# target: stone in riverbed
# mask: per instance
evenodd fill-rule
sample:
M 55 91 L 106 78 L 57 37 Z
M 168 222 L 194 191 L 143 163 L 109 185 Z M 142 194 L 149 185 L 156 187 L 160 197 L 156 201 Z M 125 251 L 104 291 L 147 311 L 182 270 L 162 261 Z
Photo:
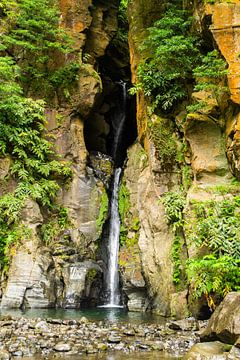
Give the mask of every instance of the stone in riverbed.
M 3 350 L 5 349 L 1 350 L 0 351 L 0 360 L 9 360 L 10 359 L 10 355 L 7 350 Z
M 121 337 L 117 335 L 110 335 L 107 340 L 108 342 L 113 343 L 117 343 L 117 344 L 121 342 Z
M 230 360 L 240 360 L 240 349 L 238 347 L 234 346 L 233 346 L 229 354 L 227 359 Z
M 205 331 L 201 335 L 201 340 L 205 341 L 218 339 L 224 342 L 234 344 L 240 336 L 240 292 L 232 292 L 227 294 L 225 298 L 215 311 L 211 317 L 209 321 L 208 325 Z
M 229 348 L 226 344 L 224 344 L 218 341 L 214 342 L 198 343 L 192 346 L 192 347 L 183 358 L 183 360 L 227 360 L 228 355 L 226 351 L 230 349 Z
M 169 328 L 175 330 L 190 331 L 195 330 L 193 331 L 199 330 L 199 326 L 197 320 L 193 318 L 187 318 L 189 319 L 184 319 L 176 321 L 171 321 L 169 325 Z
M 71 346 L 67 343 L 60 342 L 58 343 L 54 346 L 54 350 L 60 352 L 69 352 L 71 350 Z

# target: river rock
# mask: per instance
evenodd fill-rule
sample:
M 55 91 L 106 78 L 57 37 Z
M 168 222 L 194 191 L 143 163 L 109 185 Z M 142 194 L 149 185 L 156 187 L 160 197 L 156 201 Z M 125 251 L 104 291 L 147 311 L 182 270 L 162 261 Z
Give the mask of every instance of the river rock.
M 199 343 L 192 346 L 192 347 L 187 353 L 184 357 L 183 360 L 223 360 L 227 359 L 227 355 L 226 350 L 227 350 L 226 345 L 218 341 L 214 342 Z
M 49 329 L 48 325 L 46 321 L 42 321 L 38 322 L 35 326 L 35 328 L 41 330 L 45 332 L 48 332 L 49 330 Z
M 229 354 L 227 359 L 230 360 L 239 360 L 240 358 L 240 349 L 238 347 L 234 346 L 233 346 Z
M 224 342 L 234 344 L 240 336 L 240 292 L 232 292 L 227 294 L 225 298 L 215 311 L 210 319 L 206 330 L 202 332 L 201 339 L 204 340 L 211 340 L 218 339 Z
M 2 349 L 1 351 L 0 349 L 0 360 L 9 360 L 10 359 L 10 355 L 7 350 Z
M 69 352 L 71 350 L 71 346 L 67 343 L 60 342 L 58 343 L 54 346 L 54 350 L 60 352 Z
M 108 338 L 108 342 L 111 343 L 120 343 L 121 341 L 121 337 L 117 335 L 110 335 Z
M 188 331 L 197 330 L 199 329 L 198 322 L 193 318 L 187 318 L 189 319 L 184 319 L 176 321 L 171 321 L 169 325 L 169 328 L 175 330 L 179 330 Z

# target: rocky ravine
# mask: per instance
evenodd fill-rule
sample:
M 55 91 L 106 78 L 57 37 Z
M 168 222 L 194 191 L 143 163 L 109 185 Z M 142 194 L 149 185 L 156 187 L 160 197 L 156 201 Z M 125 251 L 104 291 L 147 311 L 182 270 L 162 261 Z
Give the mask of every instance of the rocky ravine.
M 47 319 L 33 319 L 4 317 L 0 319 L 0 359 L 8 359 L 18 356 L 30 356 L 36 354 L 43 354 L 45 358 L 53 353 L 70 355 L 85 354 L 95 354 L 103 352 L 121 351 L 127 353 L 138 351 L 148 352 L 151 351 L 167 352 L 173 355 L 183 355 L 199 338 L 197 333 L 198 323 L 193 320 L 187 321 L 179 325 L 170 323 L 166 325 L 148 324 L 120 324 L 105 322 L 92 323 L 83 318 L 79 321 L 73 320 Z

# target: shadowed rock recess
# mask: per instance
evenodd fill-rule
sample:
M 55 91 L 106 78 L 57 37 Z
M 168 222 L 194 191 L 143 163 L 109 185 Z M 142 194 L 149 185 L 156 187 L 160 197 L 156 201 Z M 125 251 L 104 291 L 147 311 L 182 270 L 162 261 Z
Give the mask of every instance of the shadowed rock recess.
M 149 33 L 147 29 L 165 15 L 167 1 L 149 0 L 128 0 L 127 19 L 122 20 L 119 9 L 119 0 L 59 0 L 60 26 L 71 37 L 72 54 L 51 54 L 51 66 L 68 65 L 74 59 L 78 66 L 76 75 L 65 88 L 61 84 L 47 95 L 39 88 L 36 94 L 30 89 L 30 95 L 46 100 L 46 132 L 62 164 L 71 163 L 72 177 L 67 183 L 61 178 L 57 179 L 60 186 L 55 202 L 56 207 L 50 209 L 29 198 L 21 212 L 18 225 L 32 229 L 30 235 L 20 239 L 8 249 L 8 265 L 1 268 L 0 296 L 2 308 L 46 308 L 50 307 L 79 308 L 98 306 L 103 300 L 104 276 L 107 264 L 106 248 L 109 231 L 109 200 L 111 196 L 114 168 L 120 166 L 124 168 L 119 191 L 119 211 L 121 220 L 119 262 L 121 296 L 128 309 L 134 311 L 151 311 L 157 314 L 181 319 L 191 316 L 201 319 L 208 318 L 227 292 L 233 290 L 228 285 L 217 293 L 217 279 L 211 289 L 196 287 L 201 282 L 191 266 L 197 259 L 214 261 L 228 247 L 232 249 L 239 241 L 239 235 L 240 147 L 240 1 L 184 1 L 184 8 L 189 8 L 194 19 L 190 31 L 198 37 L 199 59 L 216 50 L 227 71 L 214 78 L 214 86 L 209 88 L 195 88 L 206 76 L 195 75 L 194 71 L 181 81 L 185 86 L 186 94 L 169 111 L 154 105 L 154 99 L 139 86 L 138 69 L 140 64 L 151 59 L 151 51 L 144 48 L 143 43 Z M 0 196 L 16 189 L 17 182 L 11 170 L 14 153 L 0 159 Z M 135 85 L 136 95 L 129 95 L 135 91 L 127 91 L 126 116 L 121 147 L 113 157 L 113 143 L 121 110 L 123 81 L 128 90 Z M 68 219 L 63 226 L 55 208 L 67 210 Z M 208 230 L 212 226 L 215 235 L 221 233 L 213 245 Z M 230 222 L 235 226 L 231 236 L 224 228 L 231 229 Z M 238 252 L 233 261 L 240 261 Z M 215 249 L 222 240 L 220 251 Z M 229 220 L 225 228 L 225 217 Z M 216 219 L 222 219 L 220 226 Z M 162 70 L 162 63 L 157 70 Z

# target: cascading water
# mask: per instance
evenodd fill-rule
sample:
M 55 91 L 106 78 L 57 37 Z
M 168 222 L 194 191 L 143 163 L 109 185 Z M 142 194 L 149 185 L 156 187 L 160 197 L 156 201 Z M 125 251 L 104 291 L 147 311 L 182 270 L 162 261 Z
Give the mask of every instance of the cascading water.
M 114 117 L 113 122 L 114 139 L 113 140 L 112 154 L 116 167 L 114 174 L 112 195 L 110 205 L 110 225 L 109 230 L 108 253 L 108 265 L 106 277 L 107 283 L 107 295 L 108 299 L 105 307 L 117 307 L 121 306 L 120 292 L 119 287 L 118 260 L 120 230 L 120 219 L 118 205 L 118 194 L 121 174 L 122 170 L 119 164 L 121 157 L 120 153 L 122 148 L 123 133 L 126 117 L 126 112 L 127 92 L 126 83 L 120 81 L 120 85 L 122 90 L 122 101 L 119 102 L 119 107 Z
M 119 184 L 121 172 L 121 168 L 116 168 L 114 175 L 114 182 L 112 195 L 111 199 L 110 214 L 110 228 L 109 237 L 108 252 L 109 257 L 107 278 L 108 284 L 107 282 L 108 287 L 109 301 L 108 306 L 112 307 L 119 306 L 120 302 L 119 282 L 118 267 L 118 253 L 119 247 L 120 225 L 120 219 L 118 205 L 118 194 Z

